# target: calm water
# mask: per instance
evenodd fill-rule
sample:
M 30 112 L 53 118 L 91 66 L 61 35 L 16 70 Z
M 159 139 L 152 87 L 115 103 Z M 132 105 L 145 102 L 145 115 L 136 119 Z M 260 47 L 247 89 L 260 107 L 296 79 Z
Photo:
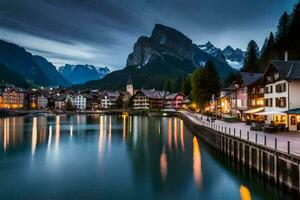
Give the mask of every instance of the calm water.
M 219 156 L 198 138 L 194 137 L 192 133 L 186 128 L 181 120 L 177 118 L 151 118 L 139 116 L 118 116 L 76 115 L 72 116 L 62 115 L 58 116 L 27 118 L 19 117 L 0 120 L 0 199 L 208 199 L 241 199 L 241 195 L 245 199 L 262 199 L 293 199 L 287 195 L 277 191 L 272 185 L 268 184 L 257 178 L 254 174 L 248 173 L 240 167 Z

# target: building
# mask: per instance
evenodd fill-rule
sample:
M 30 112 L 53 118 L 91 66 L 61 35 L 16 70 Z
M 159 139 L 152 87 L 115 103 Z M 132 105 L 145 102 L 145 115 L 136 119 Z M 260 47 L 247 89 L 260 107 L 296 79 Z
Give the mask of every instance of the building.
M 134 94 L 134 90 L 132 80 L 130 77 L 129 79 L 126 86 L 126 90 L 132 97 Z
M 236 110 L 235 112 L 239 118 L 243 121 L 245 121 L 247 117 L 249 117 L 248 113 L 249 114 L 256 110 L 252 110 L 253 107 L 258 107 L 255 105 L 263 105 L 263 98 L 259 99 L 253 97 L 257 92 L 263 94 L 263 88 L 259 88 L 258 92 L 256 88 L 257 87 L 252 87 L 252 83 L 253 84 L 259 80 L 263 75 L 262 73 L 258 73 L 240 72 L 238 79 L 236 80 L 234 84 L 235 88 L 234 91 L 236 96 L 234 105 Z M 251 93 L 254 93 L 252 96 Z M 253 90 L 254 88 L 254 91 L 250 91 Z
M 266 116 L 266 122 L 271 124 L 284 126 L 289 127 L 290 130 L 298 130 L 298 124 L 300 124 L 300 118 L 297 117 L 297 113 L 293 113 L 293 110 L 300 108 L 300 61 L 271 61 L 266 70 L 262 79 L 261 84 L 265 86 L 264 98 L 265 104 L 265 111 L 257 114 Z
M 44 109 L 48 107 L 48 98 L 42 95 L 39 95 L 37 98 L 37 105 L 38 109 Z
M 139 91 L 138 91 L 133 95 L 132 99 L 133 103 L 133 109 L 149 109 L 150 107 L 150 98 L 145 94 L 143 90 Z
M 54 106 L 56 110 L 64 110 L 66 106 L 67 95 L 63 94 L 55 94 L 54 97 Z
M 113 92 L 104 92 L 104 93 L 101 99 L 101 108 L 106 109 L 108 109 L 115 105 L 117 100 L 120 95 L 121 94 L 117 91 Z
M 82 110 L 86 110 L 87 103 L 87 99 L 86 98 L 83 94 L 79 93 L 75 94 L 70 97 L 72 105 L 74 109 Z
M 179 92 L 177 93 L 169 93 L 165 95 L 164 102 L 164 108 L 178 109 L 182 109 L 183 107 L 183 102 L 185 98 L 185 95 L 183 93 Z
M 24 97 L 24 93 L 21 88 L 17 88 L 11 85 L 11 86 L 3 88 L 0 94 L 0 108 L 13 109 L 23 108 Z

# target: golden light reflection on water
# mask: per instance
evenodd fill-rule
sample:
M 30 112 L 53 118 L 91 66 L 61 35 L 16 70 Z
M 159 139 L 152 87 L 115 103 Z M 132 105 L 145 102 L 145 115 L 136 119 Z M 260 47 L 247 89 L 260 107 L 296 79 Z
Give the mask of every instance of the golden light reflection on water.
M 168 143 L 169 151 L 172 152 L 172 120 L 173 119 L 169 118 L 168 123 Z
M 200 145 L 199 145 L 197 137 L 194 136 L 193 139 L 193 163 L 194 179 L 196 186 L 198 189 L 202 189 L 202 171 L 201 154 Z
M 99 136 L 98 149 L 99 157 L 101 157 L 103 153 L 104 149 L 105 140 L 104 131 L 104 117 L 102 116 L 100 116 L 99 129 Z
M 4 120 L 4 132 L 3 136 L 4 134 L 3 141 L 3 148 L 5 152 L 6 150 L 9 146 L 9 129 L 10 127 L 9 120 L 10 119 L 6 118 Z
M 59 148 L 60 136 L 60 116 L 58 115 L 56 116 L 56 120 L 55 135 L 55 148 L 57 149 Z
M 34 117 L 33 120 L 32 131 L 32 135 L 31 150 L 33 156 L 35 153 L 37 142 L 37 117 Z
M 126 137 L 126 119 L 128 115 L 124 114 L 122 115 L 123 123 L 123 137 L 122 135 L 123 141 L 125 141 Z
M 246 186 L 242 185 L 240 187 L 240 192 L 241 200 L 251 200 L 251 195 L 250 191 Z
M 184 127 L 183 120 L 180 120 L 180 134 L 181 148 L 183 152 L 185 151 L 184 138 Z
M 167 160 L 167 156 L 165 152 L 165 147 L 164 145 L 160 158 L 160 169 L 162 180 L 165 181 L 167 176 L 167 164 L 168 166 Z
M 111 146 L 112 132 L 112 118 L 113 117 L 109 116 L 109 123 L 108 138 L 108 149 L 110 152 Z
M 177 139 L 178 135 L 178 127 L 177 118 L 174 118 L 174 141 L 176 149 L 177 152 L 178 148 L 178 137 Z

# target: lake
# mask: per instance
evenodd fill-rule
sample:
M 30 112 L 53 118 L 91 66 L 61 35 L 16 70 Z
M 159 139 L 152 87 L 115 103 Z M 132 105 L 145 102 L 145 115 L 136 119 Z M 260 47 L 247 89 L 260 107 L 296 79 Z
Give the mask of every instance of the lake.
M 199 138 L 195 137 L 192 132 L 187 129 L 181 119 L 174 117 L 154 117 L 119 115 L 60 115 L 56 116 L 26 117 L 0 118 L 0 199 L 124 199 L 204 199 L 208 200 L 241 199 L 293 199 L 287 192 L 283 192 L 252 173 L 219 154 Z

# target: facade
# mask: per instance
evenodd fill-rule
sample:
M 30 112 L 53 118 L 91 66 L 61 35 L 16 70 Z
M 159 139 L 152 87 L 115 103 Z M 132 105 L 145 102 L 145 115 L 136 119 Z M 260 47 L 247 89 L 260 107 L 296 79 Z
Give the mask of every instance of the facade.
M 105 92 L 102 97 L 101 102 L 101 108 L 106 109 L 108 109 L 115 105 L 117 100 L 120 95 L 120 93 L 116 91 L 114 92 Z
M 76 109 L 81 110 L 85 110 L 87 105 L 87 100 L 85 96 L 82 94 L 78 93 L 70 97 L 72 104 L 72 106 Z
M 171 93 L 163 91 L 157 91 L 153 89 L 149 90 L 142 89 L 142 90 L 136 92 L 134 96 L 132 98 L 133 104 L 133 108 L 136 109 L 151 109 L 149 108 L 156 109 L 165 109 L 163 108 L 172 109 L 182 109 L 184 105 L 185 95 L 179 92 L 180 93 Z
M 133 84 L 131 78 L 130 78 L 127 83 L 126 87 L 126 91 L 132 96 L 134 95 L 134 91 Z
M 23 108 L 24 96 L 24 95 L 23 91 L 19 88 L 11 87 L 6 87 L 8 88 L 4 88 L 1 94 L 0 101 L 0 108 L 13 109 Z
M 300 117 L 298 122 L 296 115 L 290 113 L 288 116 L 289 111 L 295 109 L 300 108 L 300 61 L 272 61 L 267 68 L 261 83 L 265 86 L 264 100 L 265 102 L 265 112 L 261 113 L 266 116 L 266 122 L 277 125 L 283 125 L 287 127 L 291 130 L 298 130 L 297 124 L 300 123 Z
M 183 93 L 179 92 L 180 93 L 171 93 L 166 95 L 164 101 L 164 108 L 178 109 L 182 109 L 183 107 L 183 102 L 185 98 L 185 95 Z
M 42 95 L 41 95 L 37 97 L 37 105 L 38 109 L 43 109 L 47 108 L 48 104 L 48 98 Z
M 138 109 L 136 110 L 143 109 L 150 109 L 150 98 L 142 91 L 137 91 L 133 97 L 132 96 L 133 105 L 133 109 Z

